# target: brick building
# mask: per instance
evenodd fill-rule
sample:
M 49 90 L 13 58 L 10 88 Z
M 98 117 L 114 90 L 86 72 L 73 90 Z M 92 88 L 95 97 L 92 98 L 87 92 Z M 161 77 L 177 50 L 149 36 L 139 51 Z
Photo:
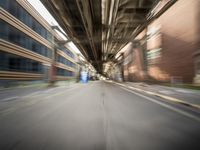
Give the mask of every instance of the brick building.
M 125 80 L 130 81 L 143 81 L 147 79 L 150 79 L 159 81 L 168 82 L 173 79 L 179 80 L 188 83 L 190 83 L 194 81 L 198 81 L 199 66 L 200 64 L 199 58 L 200 40 L 200 32 L 199 28 L 200 20 L 200 15 L 199 11 L 200 5 L 200 1 L 192 0 L 179 0 L 167 10 L 160 16 L 152 21 L 146 28 L 146 29 L 137 36 L 132 44 L 132 48 L 124 52 L 125 59 L 124 70 L 124 74 Z M 131 58 L 132 57 L 130 62 L 126 64 L 126 60 Z

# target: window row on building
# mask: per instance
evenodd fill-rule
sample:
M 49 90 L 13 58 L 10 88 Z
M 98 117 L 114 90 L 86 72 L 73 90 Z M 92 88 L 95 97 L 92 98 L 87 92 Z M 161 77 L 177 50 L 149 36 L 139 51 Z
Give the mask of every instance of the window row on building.
M 42 64 L 43 63 L 38 62 L 34 60 L 30 59 L 20 56 L 9 53 L 8 53 L 1 51 L 0 52 L 0 70 L 3 71 L 14 71 L 19 72 L 36 73 L 40 73 L 38 74 L 44 73 L 44 68 Z M 66 76 L 70 77 L 74 76 L 74 72 L 60 68 L 57 67 L 56 70 L 56 75 L 62 76 Z
M 57 55 L 57 59 L 56 57 L 57 61 L 58 62 L 59 62 L 73 68 L 77 67 L 76 66 L 76 64 L 72 62 L 60 55 Z
M 39 54 L 50 58 L 52 57 L 52 50 L 35 40 L 24 33 L 20 31 L 11 25 L 6 22 L 2 20 L 0 20 L 0 38 L 7 41 L 22 47 Z
M 0 70 L 5 71 L 14 71 L 19 72 L 36 73 L 42 73 L 43 71 L 43 65 L 39 62 L 33 60 L 20 56 L 4 52 L 0 51 Z
M 0 20 L 0 47 L 1 45 L 0 54 L 0 84 L 1 86 L 1 81 L 9 79 L 16 80 L 42 80 L 40 79 L 49 80 L 65 80 L 65 77 L 74 77 L 76 73 L 76 64 L 72 61 L 77 57 L 74 53 L 65 47 L 64 45 L 56 48 L 64 52 L 68 57 L 64 57 L 58 54 L 52 43 L 48 46 L 47 47 L 45 43 L 49 44 L 49 42 L 43 40 L 43 43 L 33 37 L 41 38 L 40 39 L 44 38 L 53 43 L 56 42 L 52 37 L 55 36 L 54 30 L 49 31 L 50 27 L 48 23 L 44 26 L 40 23 L 41 17 L 33 13 L 37 11 L 26 1 L 18 0 L 0 0 L 0 8 L 1 14 L 4 13 L 6 17 L 9 12 L 15 19 L 9 17 L 4 20 L 2 17 Z M 55 68 L 56 72 L 54 75 L 54 66 L 53 64 L 54 60 L 74 69 L 71 71 L 67 69 L 63 69 L 58 66 Z M 17 28 L 14 19 L 21 21 L 22 28 L 28 28 L 29 32 L 28 34 L 23 30 Z M 38 33 L 37 37 L 34 32 Z M 9 43 L 8 47 L 5 43 Z
M 11 14 L 25 24 L 40 35 L 44 38 L 51 42 L 52 42 L 52 34 L 44 27 L 31 15 L 15 0 L 0 0 L 0 6 Z
M 74 58 L 75 57 L 73 53 L 65 47 L 63 46 L 58 46 L 58 49 L 61 50 L 66 54 L 72 58 Z
M 57 67 L 56 70 L 56 74 L 59 76 L 65 76 L 70 77 L 74 76 L 74 72 L 60 68 Z

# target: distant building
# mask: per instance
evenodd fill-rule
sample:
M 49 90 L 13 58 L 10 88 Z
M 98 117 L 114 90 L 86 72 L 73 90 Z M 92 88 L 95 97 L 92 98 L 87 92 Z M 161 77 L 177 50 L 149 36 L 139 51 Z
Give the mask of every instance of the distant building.
M 65 42 L 60 36 L 60 35 L 55 32 L 54 31 L 55 51 L 55 64 L 56 80 L 64 80 L 69 79 L 76 78 L 78 73 L 78 55 L 74 52 L 73 51 L 68 45 L 68 41 Z
M 66 77 L 71 77 L 75 76 L 76 68 L 76 54 L 63 45 L 59 45 L 59 47 L 55 47 L 55 42 L 60 40 L 55 40 L 58 36 L 52 28 L 37 12 L 26 0 L 23 1 L 19 0 L 0 0 L 0 81 L 3 82 L 10 81 L 33 80 L 60 80 L 64 80 L 68 78 Z

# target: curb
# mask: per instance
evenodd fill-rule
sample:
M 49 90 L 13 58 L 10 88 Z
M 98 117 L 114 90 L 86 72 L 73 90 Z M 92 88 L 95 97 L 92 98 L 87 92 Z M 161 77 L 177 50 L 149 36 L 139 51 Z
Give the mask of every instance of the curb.
M 186 102 L 183 100 L 168 96 L 160 94 L 153 92 L 147 91 L 137 88 L 131 86 L 127 86 L 123 84 L 112 81 L 107 81 L 110 82 L 111 82 L 118 85 L 122 86 L 126 88 L 132 89 L 137 91 L 146 93 L 147 94 L 157 96 L 169 101 L 180 104 L 185 106 L 190 107 L 197 109 L 199 109 L 200 111 L 200 105 L 195 104 L 187 102 Z
M 46 87 L 49 85 L 47 84 L 44 84 L 40 85 L 34 85 L 30 86 L 30 85 L 25 86 L 27 85 L 23 86 L 18 86 L 5 88 L 0 88 L 0 91 L 3 91 L 15 89 L 29 88 L 34 87 Z

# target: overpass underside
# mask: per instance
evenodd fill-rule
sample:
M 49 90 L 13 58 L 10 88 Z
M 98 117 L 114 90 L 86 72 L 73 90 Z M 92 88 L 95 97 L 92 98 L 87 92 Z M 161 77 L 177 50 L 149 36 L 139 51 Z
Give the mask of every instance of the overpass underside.
M 83 0 L 41 0 L 42 2 L 47 8 L 55 18 L 67 34 L 70 40 L 72 40 L 75 44 L 80 50 L 87 60 L 95 67 L 98 72 L 102 73 L 103 69 L 103 64 L 107 62 L 114 61 L 116 55 L 128 42 L 133 41 L 137 34 L 143 30 L 143 29 L 153 17 L 154 17 L 155 13 L 154 9 L 161 0 Z M 165 1 L 168 5 L 174 2 L 174 0 L 162 0 L 162 2 Z

